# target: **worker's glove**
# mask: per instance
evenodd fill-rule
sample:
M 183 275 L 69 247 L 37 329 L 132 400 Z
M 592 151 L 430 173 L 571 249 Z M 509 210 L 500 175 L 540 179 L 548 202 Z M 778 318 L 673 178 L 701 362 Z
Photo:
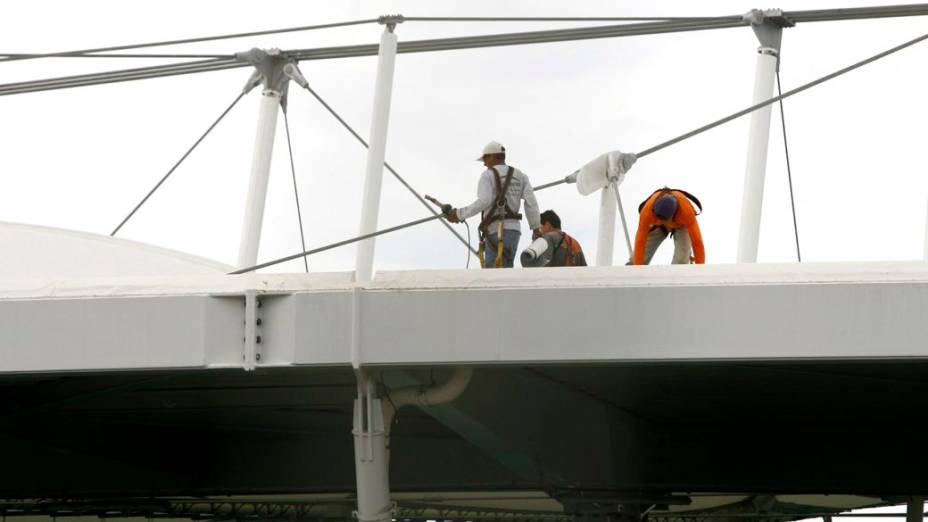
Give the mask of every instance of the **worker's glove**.
M 543 235 L 543 228 L 539 227 L 533 230 L 532 239 L 533 241 L 538 239 L 539 238 Z
M 457 209 L 451 209 L 450 212 L 447 212 L 446 215 L 447 220 L 452 223 L 460 223 L 461 221 L 458 216 L 457 213 Z

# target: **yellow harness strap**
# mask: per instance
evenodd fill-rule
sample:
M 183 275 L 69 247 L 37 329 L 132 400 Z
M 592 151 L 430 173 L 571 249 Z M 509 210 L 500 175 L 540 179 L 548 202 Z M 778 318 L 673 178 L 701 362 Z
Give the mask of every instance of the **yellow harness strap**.
M 503 241 L 503 220 L 500 218 L 497 229 L 498 235 L 497 255 L 495 261 L 495 268 L 503 268 L 503 252 L 504 248 Z

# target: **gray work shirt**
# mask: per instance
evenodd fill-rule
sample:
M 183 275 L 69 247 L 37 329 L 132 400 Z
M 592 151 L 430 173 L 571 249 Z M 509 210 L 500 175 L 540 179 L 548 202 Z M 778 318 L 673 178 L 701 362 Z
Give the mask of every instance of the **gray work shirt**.
M 546 245 L 542 254 L 533 259 L 531 251 L 537 252 L 538 248 L 533 248 L 524 250 L 520 257 L 520 261 L 523 267 L 529 268 L 538 267 L 560 267 L 567 266 L 567 259 L 570 248 L 566 240 L 567 234 L 559 230 L 554 230 L 542 235 L 541 238 L 545 241 Z M 587 266 L 584 254 L 581 247 L 579 251 L 574 254 L 572 266 Z M 571 237 L 572 242 L 577 241 Z M 580 243 L 576 243 L 578 247 Z
M 524 215 L 529 223 L 529 227 L 534 230 L 540 226 L 540 214 L 538 205 L 528 176 L 518 169 L 514 169 L 513 177 L 506 192 L 506 204 L 517 214 L 524 199 Z M 494 210 L 496 197 L 496 189 L 495 176 L 492 169 L 487 169 L 481 175 L 478 183 L 477 198 L 473 203 L 457 210 L 457 216 L 463 220 L 482 212 Z M 515 219 L 505 219 L 503 223 L 503 229 L 520 231 L 520 222 Z M 504 164 L 494 166 L 500 174 L 501 185 L 505 183 L 505 178 L 508 171 L 508 166 Z M 490 228 L 490 233 L 495 233 L 495 222 Z

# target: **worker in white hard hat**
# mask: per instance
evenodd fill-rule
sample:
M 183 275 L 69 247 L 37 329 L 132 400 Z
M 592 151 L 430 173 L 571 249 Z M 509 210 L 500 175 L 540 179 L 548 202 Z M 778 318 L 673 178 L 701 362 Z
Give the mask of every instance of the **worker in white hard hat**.
M 523 200 L 527 220 L 535 235 L 541 235 L 541 227 L 539 209 L 529 178 L 521 171 L 506 164 L 506 148 L 496 141 L 487 144 L 477 160 L 482 161 L 486 169 L 481 175 L 478 184 L 477 199 L 468 206 L 450 210 L 447 217 L 450 222 L 460 222 L 481 212 L 483 216 L 478 227 L 481 239 L 480 249 L 482 267 L 487 268 L 512 268 L 521 234 L 520 222 L 523 217 L 519 212 Z

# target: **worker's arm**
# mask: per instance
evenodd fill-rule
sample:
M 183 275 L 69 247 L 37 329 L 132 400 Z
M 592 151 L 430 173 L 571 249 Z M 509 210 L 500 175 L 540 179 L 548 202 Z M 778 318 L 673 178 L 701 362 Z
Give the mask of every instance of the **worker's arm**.
M 540 212 L 536 197 L 528 176 L 523 174 L 523 192 L 522 197 L 524 201 L 525 216 L 528 222 L 529 226 L 533 231 L 538 229 L 541 225 L 540 218 Z
M 687 230 L 691 240 L 694 256 L 694 260 L 696 264 L 705 264 L 705 251 L 700 229 L 698 223 L 694 217 L 690 225 L 687 226 Z
M 491 207 L 494 201 L 493 194 L 493 182 L 490 175 L 487 174 L 488 171 L 482 174 L 478 183 L 477 198 L 474 202 L 467 206 L 456 209 L 456 215 L 460 220 L 464 220 L 485 210 Z

